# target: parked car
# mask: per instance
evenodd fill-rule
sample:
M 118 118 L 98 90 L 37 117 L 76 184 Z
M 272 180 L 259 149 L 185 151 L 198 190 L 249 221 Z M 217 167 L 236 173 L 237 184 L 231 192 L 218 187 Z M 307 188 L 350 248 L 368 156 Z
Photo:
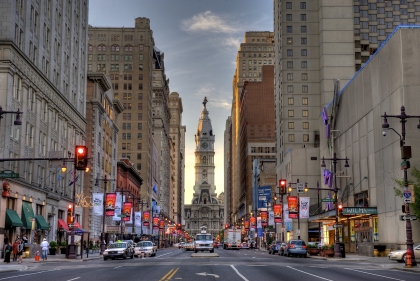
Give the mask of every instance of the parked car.
M 285 256 L 289 256 L 287 257 L 294 256 L 300 256 L 306 258 L 307 256 L 307 247 L 305 242 L 306 241 L 297 239 L 294 239 L 290 240 L 286 243 Z
M 186 243 L 184 242 L 180 242 L 178 245 L 179 249 L 185 248 L 184 247 Z
M 243 242 L 241 245 L 241 249 L 250 249 L 249 244 L 247 242 Z
M 287 244 L 285 242 L 281 242 L 281 244 L 279 246 L 278 250 L 278 254 L 282 256 L 284 255 Z
M 215 248 L 219 248 L 219 242 L 215 241 L 213 243 L 213 247 Z
M 274 256 L 274 254 L 278 253 L 279 247 L 280 249 L 281 241 L 273 241 L 268 247 L 267 249 L 269 254 L 273 254 Z
M 184 247 L 184 251 L 194 251 L 194 244 L 193 242 L 189 242 L 187 243 L 186 243 Z
M 143 253 L 146 255 L 144 256 L 156 256 L 157 250 L 157 246 L 153 243 L 150 241 L 139 241 L 134 248 L 134 256 L 138 257 L 139 256 Z
M 406 261 L 406 249 L 402 250 L 399 250 L 391 251 L 388 255 L 389 260 L 396 260 L 396 261 L 401 263 Z M 416 257 L 420 257 L 420 243 L 418 244 L 413 245 L 414 254 Z
M 109 258 L 113 259 L 117 258 L 121 258 L 125 259 L 128 257 L 133 258 L 134 256 L 134 250 L 130 243 L 126 242 L 115 242 L 117 243 L 110 244 L 107 249 L 103 252 L 103 258 L 105 261 Z

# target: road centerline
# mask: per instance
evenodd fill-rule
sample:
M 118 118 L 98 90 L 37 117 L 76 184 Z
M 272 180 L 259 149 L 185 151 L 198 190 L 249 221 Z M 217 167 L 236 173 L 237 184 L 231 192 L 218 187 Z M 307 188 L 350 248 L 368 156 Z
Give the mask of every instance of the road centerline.
M 239 276 L 245 281 L 250 281 L 242 275 L 234 266 L 235 265 L 230 265 L 237 274 Z

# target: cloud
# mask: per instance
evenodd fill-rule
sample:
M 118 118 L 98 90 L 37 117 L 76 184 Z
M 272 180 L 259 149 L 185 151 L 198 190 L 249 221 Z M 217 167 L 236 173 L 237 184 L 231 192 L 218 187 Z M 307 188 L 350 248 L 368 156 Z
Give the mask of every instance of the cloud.
M 227 21 L 224 16 L 219 16 L 210 11 L 206 11 L 206 12 L 195 15 L 191 19 L 183 20 L 182 25 L 185 31 L 198 32 L 207 31 L 215 33 L 233 33 L 238 31 L 236 24 Z
M 237 50 L 242 42 L 239 38 L 235 38 L 229 37 L 231 38 L 226 38 L 222 43 L 223 45 L 236 48 Z

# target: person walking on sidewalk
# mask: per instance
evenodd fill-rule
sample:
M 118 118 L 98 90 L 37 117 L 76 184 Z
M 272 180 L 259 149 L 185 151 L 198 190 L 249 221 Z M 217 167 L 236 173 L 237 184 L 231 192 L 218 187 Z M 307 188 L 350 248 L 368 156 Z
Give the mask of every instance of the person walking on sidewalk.
M 18 244 L 17 248 L 18 252 L 17 253 L 18 259 L 18 263 L 21 264 L 22 262 L 22 257 L 24 250 L 24 245 L 21 240 L 18 240 Z
M 5 248 L 5 253 L 4 262 L 9 263 L 10 263 L 10 258 L 13 248 L 11 244 L 12 243 L 8 243 Z
M 44 238 L 43 241 L 40 246 L 41 246 L 42 250 L 42 257 L 43 261 L 46 260 L 47 260 L 47 256 L 49 245 L 49 243 L 48 243 L 46 238 Z
M 16 239 L 15 242 L 14 241 L 12 248 L 13 246 L 13 261 L 17 261 L 18 245 L 18 239 Z

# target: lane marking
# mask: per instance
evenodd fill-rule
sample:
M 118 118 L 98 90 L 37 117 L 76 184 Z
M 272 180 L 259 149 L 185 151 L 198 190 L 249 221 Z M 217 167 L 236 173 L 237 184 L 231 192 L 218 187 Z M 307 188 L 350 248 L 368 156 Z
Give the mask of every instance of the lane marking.
M 172 277 L 176 274 L 179 269 L 178 267 L 177 269 L 176 269 L 167 277 L 166 281 L 170 281 L 168 280 L 172 279 Z
M 260 267 L 264 267 L 267 265 L 246 265 L 249 267 L 257 267 L 262 266 Z
M 312 274 L 301 270 L 296 269 L 290 266 L 286 266 L 289 268 L 300 272 L 311 276 L 319 278 L 325 280 L 332 281 L 334 281 L 323 277 Z
M 80 278 L 81 277 L 77 277 L 72 279 L 66 280 L 69 281 L 75 280 Z
M 116 266 L 118 267 L 114 267 L 114 269 L 120 268 L 124 266 Z
M 174 269 L 176 268 L 172 268 L 169 272 L 162 277 L 159 281 L 166 281 L 170 280 L 173 276 L 179 269 L 180 268 Z
M 234 266 L 235 265 L 230 265 L 237 274 L 239 276 L 245 281 L 250 281 L 246 278 L 240 273 L 239 272 Z
M 53 269 L 55 270 L 50 270 L 37 272 L 33 273 L 24 274 L 13 276 L 2 278 L 0 278 L 0 280 L 5 280 L 15 278 L 26 276 L 34 275 L 43 273 L 57 271 L 61 269 Z
M 343 268 L 347 270 L 363 273 L 365 274 L 369 274 L 371 275 L 380 277 L 389 279 L 401 281 L 406 281 L 402 279 L 398 279 L 386 276 L 375 274 L 359 270 L 352 269 L 348 268 Z

